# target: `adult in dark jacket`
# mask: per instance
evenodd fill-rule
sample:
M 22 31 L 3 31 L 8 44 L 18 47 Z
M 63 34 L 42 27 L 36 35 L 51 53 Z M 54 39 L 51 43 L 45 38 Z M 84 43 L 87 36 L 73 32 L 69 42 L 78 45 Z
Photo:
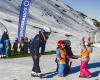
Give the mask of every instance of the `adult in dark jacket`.
M 44 54 L 46 42 L 49 37 L 50 33 L 51 33 L 51 29 L 47 27 L 43 27 L 45 28 L 41 29 L 41 31 L 39 31 L 39 35 L 38 33 L 30 43 L 30 52 L 32 55 L 33 62 L 34 62 L 31 75 L 36 76 L 40 76 L 41 74 L 40 66 L 39 65 L 39 61 L 41 54 Z M 39 51 L 40 51 L 40 52 L 39 53 Z
M 3 47 L 3 54 L 7 53 L 6 52 L 6 47 L 5 49 L 6 44 L 5 41 L 9 39 L 9 36 L 8 31 L 5 30 L 3 34 L 2 33 L 2 38 L 1 39 L 4 46 Z

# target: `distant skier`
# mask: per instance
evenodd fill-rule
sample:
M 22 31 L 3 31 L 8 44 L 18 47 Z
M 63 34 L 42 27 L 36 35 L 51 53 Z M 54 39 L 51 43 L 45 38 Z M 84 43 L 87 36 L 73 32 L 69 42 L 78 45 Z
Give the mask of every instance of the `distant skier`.
M 45 28 L 41 29 L 41 31 L 39 31 L 39 35 L 38 33 L 31 42 L 30 45 L 30 53 L 32 54 L 32 58 L 34 63 L 33 64 L 32 72 L 31 75 L 35 77 L 37 76 L 41 76 L 41 72 L 39 64 L 39 61 L 41 54 L 44 54 L 46 42 L 50 35 L 51 31 L 51 29 L 47 27 L 43 27 Z M 39 51 L 40 51 L 40 52 L 39 53 Z
M 92 47 L 91 47 L 90 41 L 87 42 L 85 41 L 85 37 L 82 38 L 82 43 L 81 43 L 81 46 L 82 48 L 81 48 L 81 65 L 80 65 L 80 76 L 78 76 L 83 78 L 90 78 L 92 76 L 90 75 L 90 71 L 87 70 L 88 63 L 90 59 L 90 53 L 92 52 Z M 89 42 L 89 43 L 88 43 Z
M 4 53 L 3 57 L 4 55 L 5 57 L 6 49 L 5 46 L 6 48 L 6 43 L 5 43 L 7 39 L 8 41 L 9 37 L 8 31 L 5 30 L 3 34 L 1 39 L 3 44 L 3 55 Z
M 18 38 L 16 38 L 16 40 L 14 42 L 13 46 L 13 50 L 15 54 L 19 52 L 17 51 L 18 49 Z

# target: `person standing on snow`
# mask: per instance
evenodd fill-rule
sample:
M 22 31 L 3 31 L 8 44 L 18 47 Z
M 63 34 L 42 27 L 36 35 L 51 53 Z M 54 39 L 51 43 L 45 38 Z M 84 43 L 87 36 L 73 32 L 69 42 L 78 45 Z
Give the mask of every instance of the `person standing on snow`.
M 33 64 L 34 62 L 31 75 L 34 76 L 41 76 L 41 70 L 39 65 L 39 61 L 41 54 L 44 54 L 46 42 L 48 39 L 51 33 L 51 29 L 47 27 L 44 26 L 43 30 L 42 28 L 40 32 L 39 30 L 39 34 L 37 34 L 31 42 L 30 45 L 30 53 L 32 54 Z
M 3 34 L 1 39 L 3 44 L 3 54 L 7 53 L 6 52 L 6 47 L 5 49 L 6 43 L 5 44 L 6 40 L 10 39 L 9 38 L 9 35 L 7 30 L 5 30 Z M 5 56 L 4 54 L 3 56 Z
M 17 51 L 18 49 L 18 39 L 17 37 L 13 44 L 13 50 L 15 54 L 19 52 Z
M 88 63 L 90 59 L 90 55 L 89 57 L 90 53 L 92 53 L 91 41 L 90 43 L 89 38 L 87 43 L 85 40 L 85 37 L 82 38 L 81 51 L 81 57 L 80 55 L 81 59 L 80 72 L 80 73 L 79 77 L 86 78 L 90 78 L 91 77 L 90 73 L 91 75 L 90 71 L 87 70 Z
M 72 51 L 71 45 L 71 41 L 69 40 L 64 40 L 65 47 L 66 53 L 68 57 L 66 61 L 66 64 L 65 75 L 69 74 L 71 70 L 72 61 L 69 60 L 71 59 L 77 59 L 81 57 L 78 55 L 74 55 Z
M 66 65 L 66 59 L 67 53 L 66 55 L 65 47 L 64 40 L 59 40 L 57 44 L 58 46 L 56 52 L 56 56 L 58 68 L 58 76 L 61 77 L 65 77 L 65 73 Z

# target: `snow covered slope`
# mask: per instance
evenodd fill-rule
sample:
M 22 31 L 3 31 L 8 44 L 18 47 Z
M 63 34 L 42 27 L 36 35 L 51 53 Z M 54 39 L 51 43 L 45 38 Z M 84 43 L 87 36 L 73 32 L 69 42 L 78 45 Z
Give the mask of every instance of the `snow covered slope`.
M 61 2 L 61 0 L 32 0 L 31 3 L 31 5 L 29 15 L 27 26 L 27 31 L 26 35 L 30 37 L 34 37 L 35 34 L 37 34 L 39 29 L 36 27 L 43 27 L 43 25 L 50 27 L 51 27 L 53 32 L 58 32 L 56 33 L 52 33 L 51 37 L 50 35 L 50 41 L 49 39 L 48 43 L 52 43 L 50 44 L 48 44 L 48 46 L 52 46 L 50 45 L 56 43 L 58 39 L 64 39 L 68 38 L 64 35 L 69 35 L 76 36 L 77 39 L 79 39 L 83 36 L 85 35 L 87 36 L 89 32 L 95 29 L 96 29 L 93 24 L 92 26 L 90 20 L 87 16 L 87 19 L 80 15 L 80 13 L 69 6 Z M 0 0 L 0 22 L 1 22 L 5 25 L 9 32 L 11 40 L 14 41 L 14 40 L 17 35 L 18 22 L 19 18 L 19 13 L 22 0 Z

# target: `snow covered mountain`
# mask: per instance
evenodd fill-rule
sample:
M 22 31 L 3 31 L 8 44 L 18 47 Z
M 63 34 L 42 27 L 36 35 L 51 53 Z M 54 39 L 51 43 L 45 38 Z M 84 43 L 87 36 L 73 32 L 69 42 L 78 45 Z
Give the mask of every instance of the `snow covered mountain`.
M 69 6 L 61 2 L 61 0 L 31 0 L 31 4 L 30 8 L 28 21 L 27 26 L 27 31 L 26 35 L 30 37 L 34 37 L 35 34 L 38 33 L 39 28 L 43 27 L 43 25 L 47 26 L 52 28 L 53 33 L 51 34 L 50 38 L 51 39 L 47 42 L 51 44 L 48 44 L 49 47 L 56 43 L 58 39 L 67 39 L 69 35 L 74 36 L 78 39 L 80 39 L 83 35 L 87 36 L 89 32 L 96 29 L 96 28 L 93 24 L 92 20 L 86 16 L 85 18 L 82 14 L 81 16 L 80 14 L 81 13 L 75 10 Z M 10 37 L 13 43 L 14 40 L 16 36 L 17 38 L 17 32 L 19 16 L 20 8 L 22 0 L 0 0 L 0 22 L 1 22 L 5 25 L 9 32 Z M 0 28 L 0 33 L 1 35 L 2 31 Z M 53 48 L 55 49 L 54 46 Z

